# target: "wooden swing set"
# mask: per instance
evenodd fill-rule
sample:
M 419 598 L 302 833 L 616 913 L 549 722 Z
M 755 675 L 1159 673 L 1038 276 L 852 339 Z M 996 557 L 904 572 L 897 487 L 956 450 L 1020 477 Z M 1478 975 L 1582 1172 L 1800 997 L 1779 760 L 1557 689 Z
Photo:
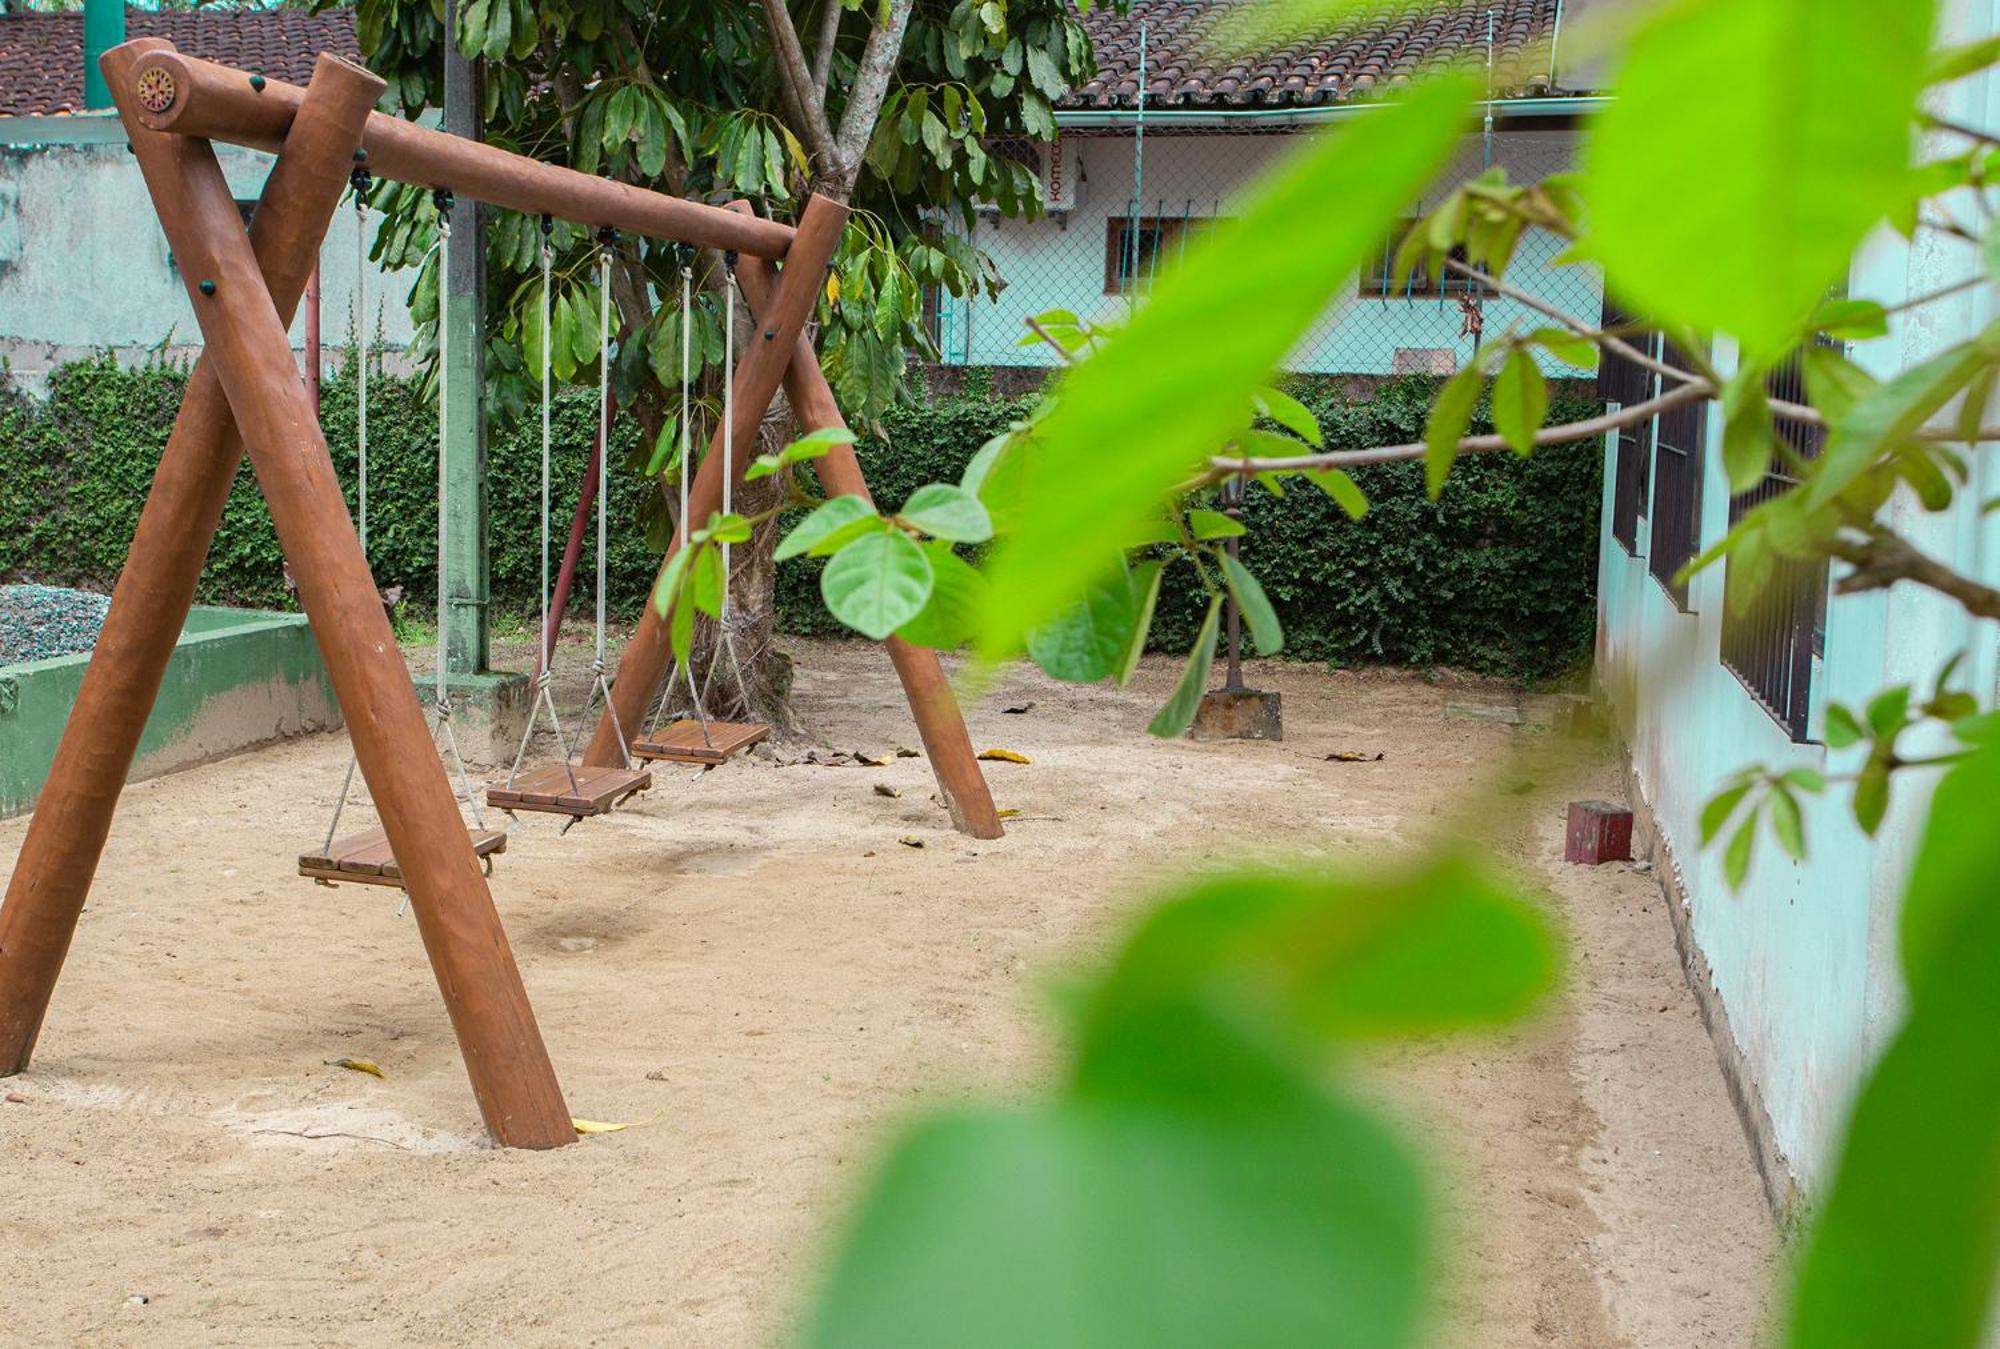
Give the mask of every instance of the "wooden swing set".
M 355 762 L 381 815 L 380 831 L 308 854 L 344 878 L 405 888 L 488 1131 L 499 1145 L 544 1148 L 573 1141 L 575 1130 L 489 890 L 482 861 L 505 846 L 505 832 L 467 828 L 440 756 L 409 750 L 428 739 L 425 713 L 400 655 L 286 333 L 353 167 L 454 197 L 740 255 L 735 280 L 754 320 L 754 336 L 732 372 L 724 421 L 683 496 L 682 522 L 721 510 L 739 473 L 733 446 L 751 440 L 781 382 L 805 431 L 843 424 L 805 331 L 848 211 L 836 202 L 810 196 L 796 228 L 754 216 L 744 202 L 720 209 L 554 166 L 373 112 L 385 82 L 360 66 L 323 53 L 305 89 L 180 54 L 165 40 L 148 37 L 106 51 L 100 63 L 198 319 L 205 345 L 159 464 L 112 601 L 0 908 L 0 1077 L 26 1069 L 109 831 L 116 805 L 246 448 L 352 738 Z M 576 816 L 609 807 L 583 783 L 631 785 L 637 731 L 672 662 L 668 618 L 648 605 L 612 679 L 598 671 L 604 706 L 580 766 L 551 769 L 532 786 L 579 789 L 551 811 Z M 980 838 L 1002 831 L 959 710 L 934 653 L 891 638 L 888 648 L 955 826 Z M 239 144 L 278 155 L 246 234 L 211 142 Z M 757 731 L 704 722 L 669 726 L 655 757 L 709 763 Z M 851 446 L 840 446 L 814 464 L 827 494 L 868 494 Z

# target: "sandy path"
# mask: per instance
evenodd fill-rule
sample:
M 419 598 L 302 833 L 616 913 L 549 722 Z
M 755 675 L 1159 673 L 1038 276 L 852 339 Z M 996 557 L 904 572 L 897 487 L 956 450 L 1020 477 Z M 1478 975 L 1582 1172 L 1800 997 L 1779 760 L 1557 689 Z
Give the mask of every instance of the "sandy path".
M 1031 755 L 1032 766 L 990 765 L 999 803 L 1023 811 L 1001 843 L 975 843 L 949 831 L 918 758 L 875 769 L 735 764 L 700 779 L 670 772 L 637 807 L 558 836 L 545 820 L 518 830 L 493 887 L 575 1114 L 656 1123 L 542 1156 L 488 1150 L 414 929 L 388 891 L 315 887 L 293 876 L 293 856 L 319 833 L 347 757 L 344 739 L 321 737 L 140 785 L 129 793 L 31 1073 L 0 1085 L 26 1101 L 0 1104 L 0 1340 L 102 1344 L 442 1343 L 756 1345 L 778 1339 L 810 1278 L 826 1221 L 864 1174 L 878 1131 L 929 1094 L 1022 1090 L 1047 1064 L 1033 975 L 1105 941 L 1150 879 L 1241 853 L 1231 824 L 1250 819 L 1272 845 L 1335 856 L 1429 829 L 1534 732 L 1441 717 L 1444 701 L 1503 697 L 1498 691 L 1282 666 L 1261 674 L 1286 692 L 1289 740 L 1280 745 L 1161 744 L 1138 733 L 1174 672 L 1150 663 L 1135 690 L 1076 689 L 1017 674 L 974 718 L 976 739 Z M 1575 943 L 1571 983 L 1555 1012 L 1509 1038 L 1399 1050 L 1380 1066 L 1379 1090 L 1431 1129 L 1465 1232 L 1438 1342 L 1451 1345 L 1736 1345 L 1754 1342 L 1777 1241 L 1706 1038 L 1676 969 L 1668 920 L 1650 880 L 1623 869 L 1560 866 L 1561 801 L 1614 788 L 1603 762 L 1514 797 L 1501 848 L 1550 877 Z M 801 713 L 831 745 L 880 751 L 914 741 L 887 668 L 871 648 L 799 644 Z M 386 1081 L 325 1066 L 342 1055 L 379 1061 Z M 1386 752 L 1380 764 L 1326 763 L 1333 748 Z M 24 826 L 0 823 L 0 858 L 10 865 Z

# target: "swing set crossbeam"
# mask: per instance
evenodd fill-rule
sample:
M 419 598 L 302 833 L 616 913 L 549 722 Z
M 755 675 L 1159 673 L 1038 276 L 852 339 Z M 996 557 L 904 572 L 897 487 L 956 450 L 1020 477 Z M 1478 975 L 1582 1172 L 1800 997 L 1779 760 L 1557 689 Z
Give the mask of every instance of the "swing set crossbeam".
M 528 158 L 374 111 L 363 126 L 360 149 L 367 169 L 377 177 L 453 192 L 455 196 L 536 215 L 550 215 L 594 228 L 607 226 L 625 233 L 734 251 L 756 257 L 783 259 L 796 232 L 784 223 L 737 213 Z M 305 97 L 305 89 L 164 48 L 141 56 L 133 75 L 146 97 L 134 110 L 148 129 L 278 152 Z

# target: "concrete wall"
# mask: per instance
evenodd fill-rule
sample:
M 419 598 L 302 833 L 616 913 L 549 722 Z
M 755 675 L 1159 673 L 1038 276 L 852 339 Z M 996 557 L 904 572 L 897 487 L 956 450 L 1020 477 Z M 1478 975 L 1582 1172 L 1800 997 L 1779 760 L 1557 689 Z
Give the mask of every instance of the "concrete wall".
M 130 775 L 133 782 L 225 756 L 274 739 L 338 726 L 341 718 L 305 616 L 213 608 L 195 608 L 172 657 Z M 0 667 L 0 819 L 33 809 L 90 657 L 78 655 Z
M 1908 682 L 1927 690 L 1952 654 L 1969 653 L 1959 679 L 1985 702 L 1995 687 L 1996 635 L 1932 593 L 1905 585 L 1890 592 L 1830 600 L 1823 657 L 1812 673 L 1809 743 L 1794 743 L 1719 660 L 1725 573 L 1717 566 L 1693 578 L 1689 613 L 1679 612 L 1645 568 L 1645 524 L 1635 558 L 1609 536 L 1614 461 L 1608 445 L 1600 566 L 1597 673 L 1630 753 L 1632 776 L 1677 875 L 1664 878 L 1682 896 L 1684 920 L 1726 1024 L 1726 1052 L 1746 1089 L 1753 1124 L 1769 1154 L 1809 1195 L 1829 1178 L 1847 1110 L 1862 1073 L 1896 1026 L 1902 995 L 1896 960 L 1896 915 L 1927 793 L 1917 775 L 1901 776 L 1891 813 L 1873 842 L 1853 825 L 1845 783 L 1807 806 L 1808 859 L 1792 864 L 1765 835 L 1745 890 L 1732 894 L 1721 876 L 1719 850 L 1699 850 L 1698 812 L 1727 776 L 1749 763 L 1851 772 L 1856 753 L 1830 753 L 1818 740 L 1829 700 L 1857 707 L 1886 685 Z M 1975 476 L 1950 514 L 1928 515 L 1907 495 L 1891 503 L 1888 520 L 1918 547 L 1989 582 L 2000 581 L 2000 525 L 1976 508 L 2000 489 L 1989 455 L 1974 457 Z M 1965 247 L 1884 235 L 1866 249 L 1852 277 L 1852 293 L 1891 302 L 1961 280 L 1979 263 Z M 1994 294 L 1981 288 L 1899 319 L 1889 336 L 1854 346 L 1852 357 L 1879 377 L 1909 367 L 1993 318 Z M 1729 497 L 1720 462 L 1721 415 L 1711 408 L 1700 510 L 1702 547 L 1726 532 Z M 1955 91 L 1960 119 L 1990 125 L 1996 113 L 1991 89 L 1974 85 Z M 1959 13 L 1996 9 L 1993 0 L 1977 0 Z M 1728 370 L 1735 354 L 1725 347 L 1717 355 Z
M 23 385 L 37 389 L 50 369 L 107 347 L 132 362 L 158 347 L 178 359 L 199 352 L 200 332 L 139 171 L 115 119 L 94 116 L 0 119 L 0 354 Z M 345 204 L 337 212 L 322 254 L 322 342 L 325 365 L 337 367 L 355 312 L 355 213 Z M 369 340 L 401 349 L 412 337 L 405 298 L 415 273 L 385 275 L 369 263 L 366 288 Z M 220 145 L 217 153 L 236 197 L 255 200 L 274 161 L 266 154 Z M 304 351 L 304 308 L 290 327 L 294 348 Z
M 981 220 L 973 235 L 1009 284 L 997 301 L 945 299 L 940 315 L 940 355 L 950 365 L 1047 365 L 1056 359 L 1045 346 L 1020 347 L 1025 318 L 1059 307 L 1099 321 L 1123 316 L 1129 303 L 1124 295 L 1105 293 L 1105 256 L 1110 222 L 1129 216 L 1134 189 L 1135 138 L 1125 133 L 1092 134 L 1065 132 L 1079 179 L 1075 209 L 1036 220 Z M 1469 356 L 1473 343 L 1462 331 L 1463 315 L 1456 299 L 1363 297 L 1356 281 L 1302 343 L 1289 365 L 1305 372 L 1393 374 L 1397 349 L 1447 353 L 1454 364 Z M 1141 215 L 1193 219 L 1228 215 L 1237 196 L 1283 156 L 1302 147 L 1306 132 L 1291 134 L 1154 134 L 1149 128 L 1141 158 Z M 1553 236 L 1534 232 L 1523 239 L 1508 280 L 1575 313 L 1595 316 L 1601 300 L 1600 281 L 1588 267 L 1550 267 L 1561 246 Z M 1567 130 L 1506 130 L 1493 137 L 1493 158 L 1517 181 L 1532 181 L 1567 169 L 1573 161 L 1575 136 Z M 1486 157 L 1481 137 L 1468 137 L 1440 187 L 1453 186 L 1483 170 Z M 1514 302 L 1496 299 L 1485 305 L 1486 329 L 1494 334 L 1512 322 L 1535 328 L 1542 322 Z M 1580 374 L 1558 363 L 1544 362 L 1550 374 Z M 1438 194 L 1412 205 L 1412 215 L 1435 204 Z

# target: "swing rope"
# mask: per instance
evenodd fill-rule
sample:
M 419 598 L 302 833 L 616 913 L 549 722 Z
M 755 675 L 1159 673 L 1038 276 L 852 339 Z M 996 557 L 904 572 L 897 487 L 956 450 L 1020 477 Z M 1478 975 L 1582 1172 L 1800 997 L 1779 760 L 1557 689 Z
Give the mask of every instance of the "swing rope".
M 600 295 L 598 432 L 596 449 L 598 477 L 595 594 L 595 620 L 592 699 L 601 697 L 612 726 L 625 768 L 629 771 L 636 768 L 612 694 L 607 668 L 608 571 L 609 419 L 611 311 L 610 280 L 616 233 L 607 225 L 598 231 L 598 279 Z M 578 723 L 577 733 L 566 753 L 566 763 L 574 752 L 587 717 Z
M 437 633 L 435 653 L 435 690 L 436 724 L 433 739 L 441 732 L 458 780 L 463 798 L 470 804 L 475 828 L 486 829 L 479 799 L 462 756 L 453 725 L 447 670 L 447 615 L 450 602 L 448 555 L 449 481 L 447 454 L 449 443 L 449 341 L 450 325 L 447 302 L 453 193 L 441 187 L 432 193 L 438 216 L 436 249 L 438 412 L 438 468 Z
M 544 213 L 541 219 L 542 237 L 540 251 L 541 291 L 539 299 L 541 349 L 540 608 L 540 627 L 538 631 L 539 667 L 535 683 L 534 706 L 524 728 L 506 784 L 510 790 L 516 785 L 541 713 L 545 710 L 559 746 L 565 746 L 564 767 L 572 794 L 581 794 L 569 753 L 567 738 L 559 717 L 550 687 L 553 677 L 554 636 L 549 630 L 550 594 L 550 526 L 552 459 L 552 218 Z M 511 809 L 504 811 L 512 821 L 518 818 Z
M 679 428 L 679 505 L 676 551 L 687 548 L 690 534 L 689 513 L 690 480 L 695 467 L 691 461 L 691 413 L 693 273 L 690 256 L 682 245 L 681 256 L 681 404 Z M 689 695 L 706 744 L 712 744 L 707 728 L 708 722 L 702 702 L 702 694 L 685 662 L 677 660 L 649 718 L 648 739 L 656 738 L 675 687 L 685 676 Z
M 726 293 L 726 317 L 724 326 L 726 379 L 724 387 L 723 420 L 723 462 L 722 513 L 729 516 L 733 509 L 733 483 L 736 475 L 734 449 L 733 387 L 735 371 L 734 350 L 735 318 L 739 294 L 736 269 L 737 256 L 733 251 L 725 254 Z M 730 542 L 725 537 L 720 546 L 722 581 L 717 623 L 717 639 L 703 683 L 704 698 L 711 690 L 724 653 L 728 656 L 736 686 L 738 702 L 746 716 L 751 710 L 745 674 L 734 644 L 729 615 L 732 579 Z M 705 744 L 713 745 L 705 718 L 703 726 Z

